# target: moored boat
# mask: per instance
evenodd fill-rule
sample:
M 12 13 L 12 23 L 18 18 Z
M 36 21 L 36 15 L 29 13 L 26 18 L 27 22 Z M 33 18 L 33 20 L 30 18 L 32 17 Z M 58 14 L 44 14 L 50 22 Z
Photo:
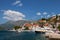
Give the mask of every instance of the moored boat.
M 35 32 L 38 33 L 46 33 L 44 32 L 48 31 L 43 28 L 36 28 Z
M 37 33 L 45 33 L 50 30 L 51 30 L 51 28 L 45 27 L 42 28 L 40 27 L 41 28 L 37 27 L 35 31 Z

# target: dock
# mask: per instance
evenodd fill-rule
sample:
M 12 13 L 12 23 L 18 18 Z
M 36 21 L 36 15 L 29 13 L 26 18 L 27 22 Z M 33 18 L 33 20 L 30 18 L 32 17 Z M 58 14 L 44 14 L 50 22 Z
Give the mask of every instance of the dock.
M 47 33 L 45 34 L 46 38 L 48 38 L 50 40 L 60 40 L 60 34 L 56 33 Z

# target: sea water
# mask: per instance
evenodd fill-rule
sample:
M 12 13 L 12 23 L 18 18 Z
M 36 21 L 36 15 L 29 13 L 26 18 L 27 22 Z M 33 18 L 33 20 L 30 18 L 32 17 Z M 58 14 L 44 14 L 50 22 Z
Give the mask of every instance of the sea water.
M 32 32 L 17 32 L 5 31 L 0 31 L 0 40 L 47 40 L 44 35 L 44 34 Z

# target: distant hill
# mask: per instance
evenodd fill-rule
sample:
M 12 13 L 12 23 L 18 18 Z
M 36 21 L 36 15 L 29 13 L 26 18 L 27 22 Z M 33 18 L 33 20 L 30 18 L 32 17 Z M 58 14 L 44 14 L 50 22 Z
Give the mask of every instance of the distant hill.
M 34 21 L 22 20 L 18 20 L 20 21 L 9 21 L 5 23 L 0 25 L 0 27 L 2 27 L 6 29 L 11 29 L 15 26 L 21 26 L 25 24 L 26 23 L 30 23 Z

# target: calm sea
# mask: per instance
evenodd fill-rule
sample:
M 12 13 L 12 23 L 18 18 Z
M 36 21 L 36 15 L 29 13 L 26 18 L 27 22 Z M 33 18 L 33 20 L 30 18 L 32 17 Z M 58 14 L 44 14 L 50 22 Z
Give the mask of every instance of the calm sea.
M 40 34 L 33 32 L 19 32 L 21 33 L 16 32 L 4 31 L 0 31 L 0 40 L 47 40 L 44 35 L 45 34 Z

